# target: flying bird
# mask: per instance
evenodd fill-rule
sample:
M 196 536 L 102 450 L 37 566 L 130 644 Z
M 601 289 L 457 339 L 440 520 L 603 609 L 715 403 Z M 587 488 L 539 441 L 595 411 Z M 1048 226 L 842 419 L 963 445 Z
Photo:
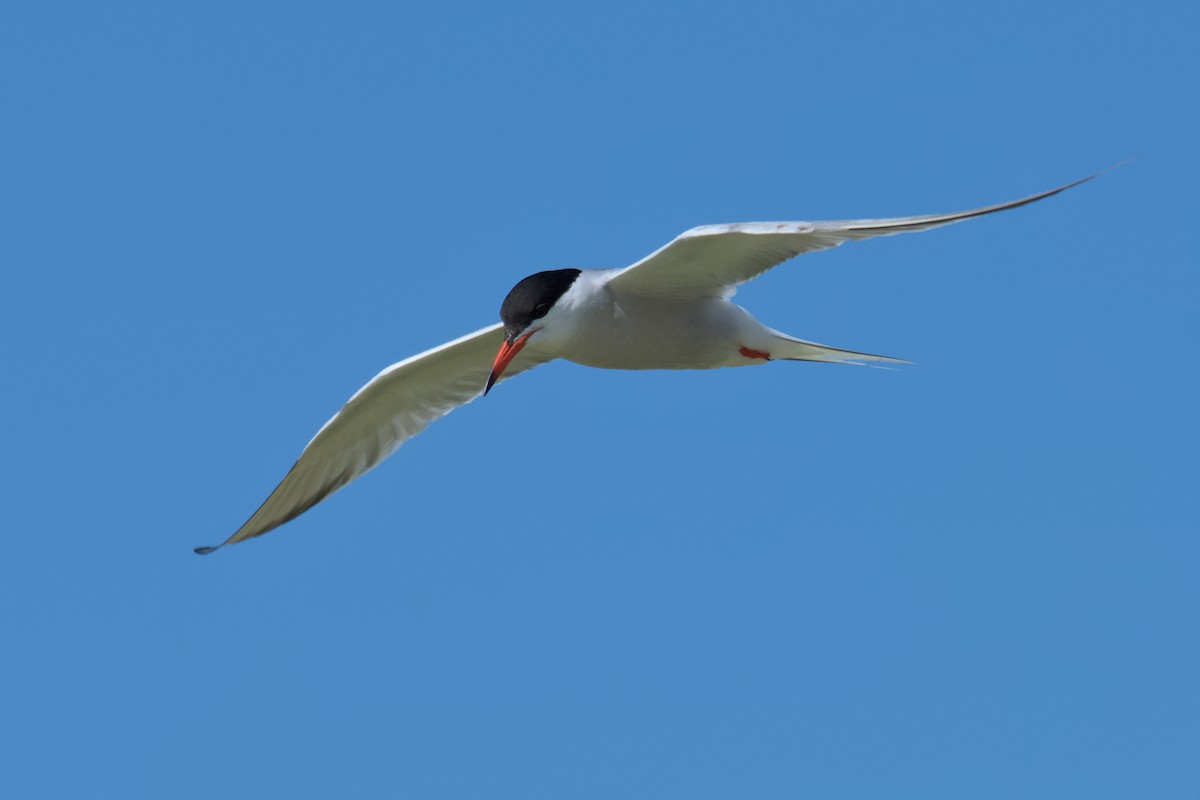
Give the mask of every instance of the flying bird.
M 762 325 L 747 311 L 731 301 L 737 286 L 796 256 L 863 239 L 924 230 L 1027 205 L 1092 180 L 1096 175 L 1014 201 L 954 213 L 897 218 L 812 222 L 765 222 L 707 225 L 691 229 L 629 267 L 612 269 L 560 269 L 535 273 L 517 283 L 500 306 L 500 322 L 396 363 L 368 382 L 316 433 L 286 476 L 251 517 L 221 545 L 194 548 L 199 555 L 264 534 L 304 513 L 384 460 L 438 418 L 492 390 L 497 383 L 556 358 L 604 369 L 703 369 L 759 365 L 775 360 L 847 363 L 877 362 L 904 363 L 899 359 L 847 350 L 796 338 Z

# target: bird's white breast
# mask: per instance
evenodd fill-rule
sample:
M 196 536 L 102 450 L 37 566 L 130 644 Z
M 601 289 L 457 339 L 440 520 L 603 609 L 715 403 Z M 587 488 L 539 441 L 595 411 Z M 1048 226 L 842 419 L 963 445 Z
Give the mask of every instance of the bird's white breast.
M 558 357 L 593 367 L 615 369 L 702 369 L 755 363 L 739 353 L 740 346 L 762 347 L 771 334 L 743 309 L 722 298 L 668 298 L 613 291 L 607 284 L 609 270 L 585 270 L 544 320 L 543 330 L 534 341 L 539 349 Z

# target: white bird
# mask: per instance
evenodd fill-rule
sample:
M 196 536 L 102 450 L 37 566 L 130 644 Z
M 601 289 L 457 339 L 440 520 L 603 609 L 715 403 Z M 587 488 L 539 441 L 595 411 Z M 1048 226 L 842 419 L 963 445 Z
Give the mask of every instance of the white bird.
M 774 360 L 834 362 L 903 362 L 898 359 L 837 348 L 799 339 L 768 328 L 731 300 L 738 285 L 795 256 L 861 239 L 924 230 L 1033 203 L 1093 179 L 1094 175 L 1060 187 L 1017 200 L 955 213 L 897 218 L 815 222 L 768 222 L 710 225 L 693 228 L 631 266 L 615 269 L 564 269 L 536 273 L 517 283 L 500 306 L 500 322 L 394 364 L 366 384 L 317 432 L 286 476 L 253 515 L 221 545 L 194 548 L 200 555 L 262 534 L 292 520 L 383 461 L 434 420 L 490 391 L 496 383 L 556 358 L 605 369 L 701 369 L 755 365 Z

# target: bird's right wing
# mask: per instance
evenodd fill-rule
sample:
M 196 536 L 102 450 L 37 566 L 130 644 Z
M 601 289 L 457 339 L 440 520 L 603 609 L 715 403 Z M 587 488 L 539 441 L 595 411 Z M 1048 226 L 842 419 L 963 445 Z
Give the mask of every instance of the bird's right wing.
M 431 422 L 482 395 L 496 353 L 504 337 L 503 325 L 496 324 L 429 350 L 388 367 L 358 391 L 314 436 L 290 471 L 260 507 L 231 537 L 220 545 L 196 548 L 196 553 L 207 554 L 221 547 L 260 535 L 290 521 L 383 461 L 405 442 L 425 429 Z M 505 372 L 501 381 L 551 359 L 528 347 L 521 351 Z

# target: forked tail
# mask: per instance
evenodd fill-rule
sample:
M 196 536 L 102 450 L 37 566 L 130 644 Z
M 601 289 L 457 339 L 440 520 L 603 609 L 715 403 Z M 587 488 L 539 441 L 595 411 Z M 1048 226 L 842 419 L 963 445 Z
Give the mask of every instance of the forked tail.
M 773 359 L 849 364 L 881 363 L 892 364 L 907 364 L 912 363 L 902 359 L 832 347 L 791 337 L 776 331 L 771 332 L 780 342 L 771 348 L 771 355 Z

